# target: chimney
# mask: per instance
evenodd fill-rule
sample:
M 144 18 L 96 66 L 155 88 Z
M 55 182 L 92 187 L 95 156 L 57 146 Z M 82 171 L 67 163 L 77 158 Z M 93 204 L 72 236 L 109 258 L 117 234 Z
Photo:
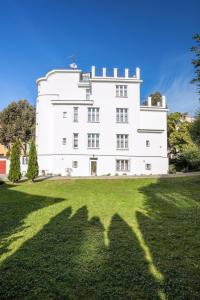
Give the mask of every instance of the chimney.
M 116 68 L 114 68 L 114 78 L 117 78 L 118 74 L 118 69 Z
M 127 68 L 125 68 L 125 78 L 129 78 L 129 69 Z
M 95 66 L 92 66 L 91 70 L 92 76 L 92 78 L 95 77 Z
M 136 69 L 136 78 L 139 79 L 140 79 L 140 68 L 138 66 Z
M 106 68 L 102 68 L 102 76 L 105 77 L 106 77 Z

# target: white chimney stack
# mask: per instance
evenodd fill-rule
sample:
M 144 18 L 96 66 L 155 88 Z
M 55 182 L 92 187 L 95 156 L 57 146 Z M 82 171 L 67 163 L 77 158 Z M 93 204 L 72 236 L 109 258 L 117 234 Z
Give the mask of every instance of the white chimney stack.
M 136 78 L 139 79 L 140 79 L 140 68 L 138 66 L 136 69 Z
M 162 107 L 165 108 L 166 108 L 166 98 L 163 94 L 162 99 Z
M 129 78 L 129 69 L 127 68 L 125 68 L 125 78 Z
M 92 66 L 91 70 L 92 76 L 92 78 L 95 77 L 95 66 Z
M 151 106 L 151 97 L 148 97 L 148 106 L 152 107 Z
M 114 68 L 114 78 L 117 78 L 118 73 L 118 69 L 116 68 Z
M 106 77 L 106 68 L 102 68 L 102 76 L 105 77 Z

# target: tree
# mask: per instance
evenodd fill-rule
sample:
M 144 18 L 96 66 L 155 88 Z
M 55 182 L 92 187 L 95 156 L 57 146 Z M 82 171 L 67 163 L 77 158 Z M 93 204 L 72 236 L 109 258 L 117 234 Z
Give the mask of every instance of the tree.
M 31 142 L 29 154 L 28 168 L 27 175 L 28 179 L 34 181 L 34 180 L 38 175 L 38 170 L 37 153 L 35 143 L 33 140 Z
M 182 153 L 182 152 L 186 145 L 191 144 L 192 144 L 192 141 L 189 130 L 190 124 L 186 121 L 184 119 L 185 114 L 182 114 L 178 112 L 176 112 L 168 115 L 168 147 L 169 153 L 171 158 L 175 158 Z
M 181 154 L 178 158 L 176 162 L 176 165 L 181 168 L 179 169 L 184 169 L 185 171 L 194 170 L 199 170 L 200 168 L 200 149 L 194 144 L 190 144 L 186 146 L 185 147 Z
M 156 106 L 159 104 L 157 103 L 162 103 L 162 96 L 160 92 L 159 91 L 155 91 L 157 92 L 153 93 L 150 95 L 151 99 L 151 104 L 152 106 Z
M 196 114 L 194 122 L 191 123 L 190 130 L 191 135 L 193 142 L 199 146 L 200 146 L 200 109 Z
M 191 83 L 193 83 L 197 84 L 197 90 L 200 95 L 200 34 L 196 34 L 192 36 L 194 37 L 193 38 L 196 43 L 196 46 L 193 46 L 191 49 L 191 50 L 195 55 L 195 59 L 192 60 L 192 64 L 194 65 L 195 71 L 195 76 L 192 80 Z
M 160 92 L 158 91 L 155 92 L 151 94 L 150 93 L 151 101 L 151 105 L 154 106 L 158 106 L 158 103 L 162 103 L 162 96 Z M 146 100 L 143 102 L 143 105 L 146 105 L 144 106 L 148 105 L 148 101 Z
M 19 181 L 21 177 L 20 166 L 20 143 L 18 139 L 14 144 L 11 151 L 10 167 L 9 172 L 8 179 L 14 183 Z
M 30 104 L 29 104 L 27 100 L 21 100 L 17 102 L 13 102 L 6 107 L 0 114 L 0 143 L 1 143 L 8 148 L 14 143 L 18 140 L 21 142 L 25 154 L 26 153 L 26 149 L 25 145 L 34 137 L 35 127 L 35 108 Z

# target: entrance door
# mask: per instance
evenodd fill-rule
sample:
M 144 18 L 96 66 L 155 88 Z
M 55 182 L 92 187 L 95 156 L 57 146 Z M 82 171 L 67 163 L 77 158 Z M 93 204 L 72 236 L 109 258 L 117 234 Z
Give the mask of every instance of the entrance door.
M 96 176 L 97 174 L 97 160 L 91 160 L 90 163 L 91 176 Z

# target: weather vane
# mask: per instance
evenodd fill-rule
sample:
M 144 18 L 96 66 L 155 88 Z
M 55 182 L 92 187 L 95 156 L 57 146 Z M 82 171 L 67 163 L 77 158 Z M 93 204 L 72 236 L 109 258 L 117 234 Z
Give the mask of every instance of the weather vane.
M 72 55 L 68 57 L 71 59 L 70 68 L 73 69 L 77 69 L 76 59 L 76 55 L 74 54 L 72 54 Z

